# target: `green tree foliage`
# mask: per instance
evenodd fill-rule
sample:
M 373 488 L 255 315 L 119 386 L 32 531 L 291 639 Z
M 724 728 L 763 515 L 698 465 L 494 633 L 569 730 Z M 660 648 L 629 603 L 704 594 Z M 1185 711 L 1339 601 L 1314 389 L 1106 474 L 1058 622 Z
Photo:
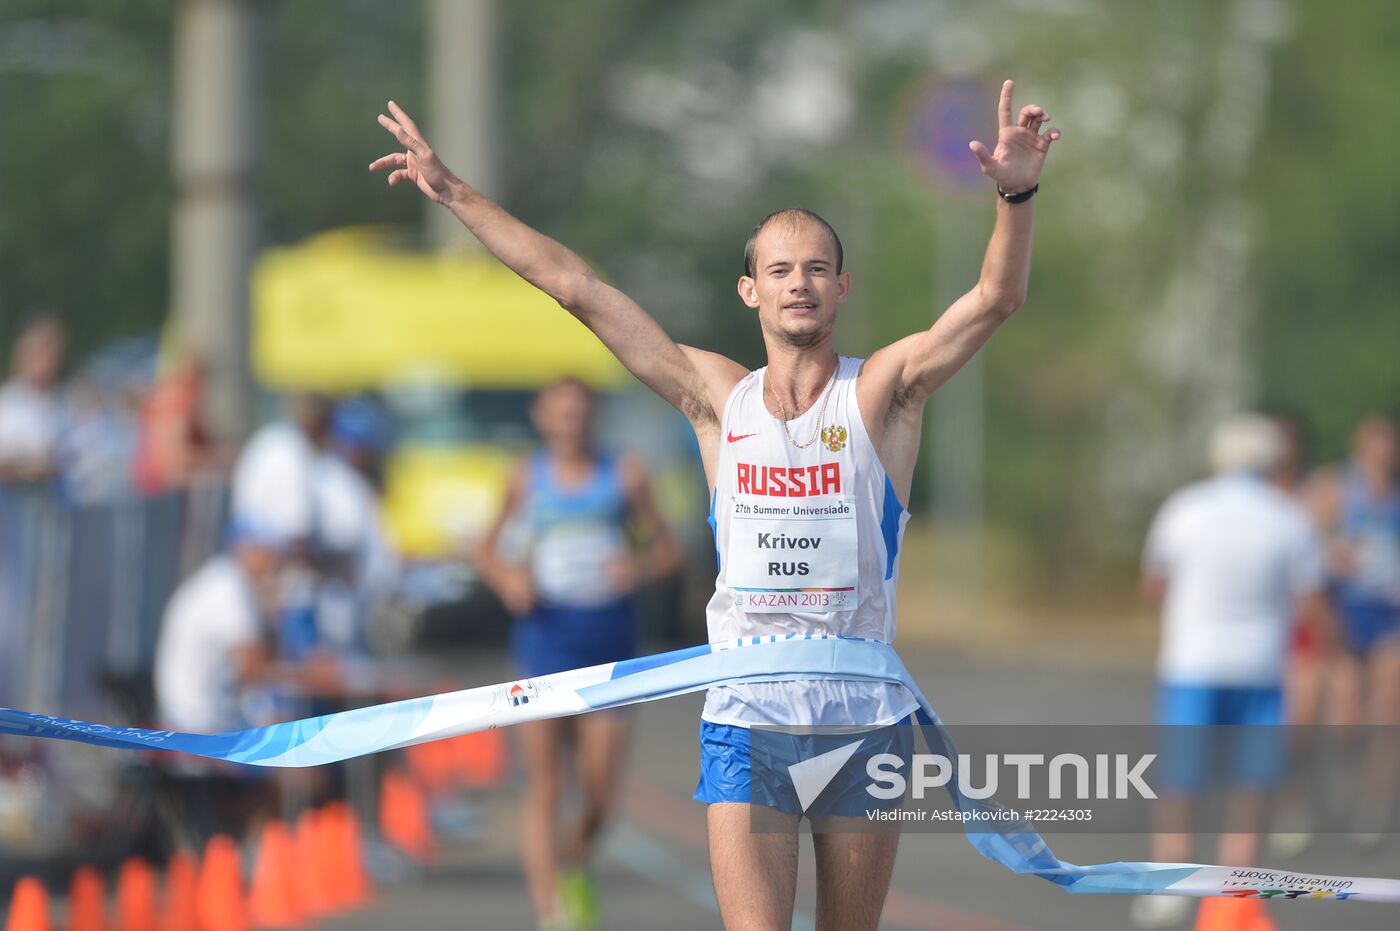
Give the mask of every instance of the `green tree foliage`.
M 5 180 L 0 202 L 0 340 L 7 344 L 24 314 L 45 308 L 57 310 L 72 322 L 80 351 L 122 334 L 149 329 L 165 312 L 170 194 L 168 143 L 170 33 L 168 4 L 151 0 L 47 2 L 16 0 L 0 8 L 0 109 L 7 121 L 0 151 L 0 174 Z
M 77 356 L 119 337 L 158 329 L 167 315 L 169 286 L 171 53 L 173 4 L 168 0 L 17 0 L 0 6 L 0 111 L 7 115 L 8 131 L 0 151 L 0 173 L 6 180 L 0 211 L 0 344 L 7 344 L 27 311 L 55 309 L 71 324 Z M 383 133 L 373 120 L 389 92 L 421 97 L 423 22 L 420 5 L 341 0 L 335 3 L 258 3 L 260 88 L 258 212 L 265 243 L 292 242 L 327 228 L 364 222 L 413 223 L 420 216 L 421 206 L 372 182 L 364 166 L 383 149 Z
M 1375 408 L 1400 414 L 1400 210 L 1400 173 L 1394 169 L 1390 140 L 1400 134 L 1400 109 L 1395 90 L 1400 84 L 1400 7 L 1378 0 L 1348 4 L 1344 16 L 1322 4 L 1298 3 L 1295 39 L 1282 49 L 1276 65 L 1276 89 L 1270 100 L 1266 134 L 1250 179 L 1251 199 L 1258 207 L 1258 245 L 1252 279 L 1260 304 L 1255 361 L 1259 368 L 1264 398 L 1301 412 L 1312 427 L 1316 459 L 1343 455 L 1351 427 L 1362 414 Z

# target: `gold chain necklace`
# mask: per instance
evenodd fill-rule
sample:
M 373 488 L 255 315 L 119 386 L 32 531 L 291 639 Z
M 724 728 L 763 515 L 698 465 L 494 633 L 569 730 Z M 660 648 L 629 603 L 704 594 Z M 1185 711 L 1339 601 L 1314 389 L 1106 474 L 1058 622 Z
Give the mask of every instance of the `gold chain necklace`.
M 805 442 L 799 443 L 792 437 L 788 421 L 788 415 L 784 404 L 766 377 L 765 373 L 765 384 L 778 407 L 779 414 L 787 439 L 795 448 L 804 449 L 812 445 L 819 438 L 828 401 L 834 387 L 835 372 L 823 393 L 821 405 L 811 437 Z

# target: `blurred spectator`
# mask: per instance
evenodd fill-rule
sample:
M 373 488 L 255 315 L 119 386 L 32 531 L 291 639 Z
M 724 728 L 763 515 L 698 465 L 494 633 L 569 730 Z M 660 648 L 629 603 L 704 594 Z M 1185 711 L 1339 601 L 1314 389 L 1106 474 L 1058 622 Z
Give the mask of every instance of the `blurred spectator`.
M 286 538 L 252 525 L 243 525 L 234 529 L 228 553 L 215 556 L 179 586 L 166 608 L 156 652 L 155 681 L 159 719 L 163 727 L 200 733 L 213 733 L 245 727 L 252 723 L 244 712 L 242 687 L 265 678 L 270 662 L 267 619 L 273 616 L 278 575 L 286 552 Z
M 159 719 L 168 728 L 211 734 L 268 722 L 254 686 L 285 687 L 300 695 L 338 695 L 342 689 L 338 666 L 320 656 L 301 664 L 287 664 L 277 660 L 274 625 L 277 608 L 278 579 L 289 553 L 287 540 L 274 532 L 245 525 L 231 529 L 229 551 L 215 556 L 180 585 L 171 598 L 164 615 L 156 653 L 155 679 Z
M 288 541 L 277 532 L 242 524 L 232 529 L 227 552 L 212 558 L 179 586 L 166 607 L 156 651 L 155 684 L 158 717 L 162 727 L 197 733 L 218 733 L 266 723 L 285 717 L 286 698 L 337 694 L 342 686 L 339 666 L 321 655 L 294 665 L 279 660 L 276 642 L 278 582 L 288 554 Z M 186 828 L 199 840 L 219 831 L 242 835 L 255 820 L 276 813 L 277 792 L 288 780 L 247 768 L 182 756 L 169 765 L 179 776 Z
M 1331 681 L 1330 670 L 1337 645 L 1335 616 L 1314 599 L 1308 603 L 1316 610 L 1298 610 L 1293 620 L 1286 667 L 1284 704 L 1292 736 L 1290 778 L 1294 784 L 1283 788 L 1275 830 L 1270 834 L 1270 852 L 1283 856 L 1295 856 L 1303 852 L 1313 840 L 1313 813 L 1306 797 L 1306 778 L 1315 774 L 1319 749 L 1312 728 L 1324 720 Z M 1305 474 L 1307 458 L 1307 431 L 1299 413 L 1274 411 L 1270 415 L 1284 443 L 1282 459 L 1273 476 L 1275 484 L 1301 507 L 1314 523 L 1313 532 L 1320 537 L 1313 481 Z
M 135 484 L 142 495 L 153 496 L 185 487 L 204 463 L 211 450 L 211 438 L 202 420 L 203 376 L 201 366 L 193 357 L 174 362 L 169 370 L 158 375 L 141 408 L 139 438 L 135 466 Z
M 292 398 L 287 418 L 267 424 L 250 438 L 235 466 L 232 481 L 232 521 L 236 524 L 263 527 L 292 541 L 295 549 L 306 552 L 316 531 L 317 524 L 314 486 L 317 460 L 327 440 L 332 408 L 330 400 L 319 394 L 305 393 Z
M 1341 625 L 1345 649 L 1338 654 L 1332 677 L 1338 696 L 1337 723 L 1384 726 L 1386 730 L 1374 732 L 1362 772 L 1355 815 L 1355 839 L 1366 844 L 1378 843 L 1393 815 L 1397 780 L 1400 776 L 1400 749 L 1389 732 L 1400 720 L 1400 490 L 1396 483 L 1397 443 L 1395 423 L 1381 414 L 1370 414 L 1355 430 L 1351 461 L 1318 475 L 1315 491 L 1329 538 L 1329 587 Z
M 1306 726 L 1318 723 L 1322 719 L 1330 660 L 1336 646 L 1336 620 L 1331 611 L 1321 613 L 1301 611 L 1295 616 L 1290 641 L 1285 703 L 1291 724 Z M 1306 474 L 1307 448 L 1307 433 L 1300 415 L 1293 412 L 1275 412 L 1270 415 L 1283 440 L 1283 452 L 1279 467 L 1273 474 L 1274 483 L 1298 504 L 1313 523 L 1314 533 L 1321 540 L 1321 512 L 1318 500 L 1316 478 Z
M 389 595 L 397 577 L 398 562 L 382 525 L 380 497 L 374 481 L 389 440 L 389 428 L 381 412 L 366 398 L 340 402 L 332 417 L 328 450 L 317 462 L 315 487 L 320 559 L 328 574 L 321 584 L 317 607 L 317 631 L 330 643 L 343 648 L 356 648 L 362 645 L 365 627 L 377 607 Z
M 84 373 L 73 380 L 67 394 L 65 429 L 61 437 L 59 459 L 63 489 L 69 500 L 77 504 L 94 504 L 129 498 L 135 491 L 133 466 L 138 446 L 137 395 L 131 385 L 103 385 L 90 373 Z
M 21 332 L 13 348 L 10 377 L 0 388 L 0 483 L 37 483 L 53 478 L 58 465 L 59 444 L 63 425 L 63 409 L 57 388 L 66 350 L 67 333 L 57 317 L 43 314 L 30 322 Z
M 232 479 L 230 519 L 234 525 L 257 526 L 278 534 L 290 542 L 289 568 L 282 576 L 279 596 L 280 628 L 277 640 L 280 656 L 295 662 L 311 656 L 319 641 L 316 625 L 316 604 L 319 568 L 315 560 L 318 525 L 316 484 L 317 465 L 328 437 L 332 405 L 328 397 L 307 392 L 290 399 L 287 418 L 268 423 L 250 438 L 235 465 Z
M 1155 517 L 1144 551 L 1143 594 L 1162 607 L 1163 630 L 1159 659 L 1158 724 L 1169 725 L 1157 829 L 1153 837 L 1154 858 L 1170 863 L 1192 860 L 1191 796 L 1206 788 L 1211 770 L 1212 728 L 1221 725 L 1250 725 L 1220 750 L 1227 751 L 1232 793 L 1217 862 L 1228 865 L 1253 864 L 1269 796 L 1285 772 L 1285 747 L 1270 729 L 1283 722 L 1282 688 L 1286 647 L 1292 618 L 1297 610 L 1321 610 L 1324 577 L 1321 556 L 1307 515 L 1269 479 L 1284 462 L 1285 440 L 1275 423 L 1261 415 L 1243 415 L 1219 425 L 1211 439 L 1210 459 L 1216 476 L 1173 493 Z M 1134 902 L 1133 919 L 1142 927 L 1161 927 L 1183 919 L 1190 900 L 1145 895 Z

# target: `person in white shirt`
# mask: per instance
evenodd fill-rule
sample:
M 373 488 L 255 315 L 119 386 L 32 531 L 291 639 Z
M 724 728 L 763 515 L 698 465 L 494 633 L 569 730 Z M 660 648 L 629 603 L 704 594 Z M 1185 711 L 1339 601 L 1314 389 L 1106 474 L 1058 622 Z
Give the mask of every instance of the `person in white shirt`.
M 286 696 L 331 695 L 341 690 L 341 668 L 329 657 L 316 656 L 294 665 L 278 660 L 275 628 L 278 579 L 288 554 L 288 541 L 274 532 L 244 524 L 231 530 L 227 551 L 213 557 L 180 584 L 166 607 L 157 644 L 154 675 L 158 721 L 163 728 L 196 733 L 220 733 L 269 723 L 284 716 L 279 704 Z M 180 755 L 167 765 L 181 776 L 184 824 L 197 838 L 219 833 L 241 833 L 257 820 L 277 816 L 279 794 L 288 776 Z
M 304 548 L 309 545 L 317 530 L 314 486 L 317 461 L 327 439 L 332 408 L 329 399 L 317 394 L 307 393 L 295 397 L 290 404 L 287 418 L 271 422 L 260 429 L 249 439 L 235 465 L 232 481 L 231 521 L 236 524 L 255 526 L 274 532 Z
M 1268 417 L 1246 413 L 1222 423 L 1211 436 L 1210 457 L 1215 476 L 1179 490 L 1168 498 L 1152 523 L 1143 558 L 1143 593 L 1162 608 L 1162 631 L 1158 665 L 1158 724 L 1171 726 L 1163 754 L 1158 829 L 1153 837 L 1155 858 L 1169 863 L 1191 860 L 1190 796 L 1206 788 L 1210 772 L 1210 726 L 1248 726 L 1229 748 L 1232 791 L 1218 862 L 1242 866 L 1254 861 L 1269 793 L 1283 776 L 1287 747 L 1271 728 L 1283 722 L 1283 683 L 1291 621 L 1299 610 L 1325 613 L 1323 560 L 1309 518 L 1299 505 L 1270 479 L 1285 457 L 1284 436 Z M 1134 902 L 1134 918 L 1141 926 L 1169 925 L 1185 915 L 1181 906 L 1161 904 L 1190 901 L 1148 896 Z
M 59 446 L 64 419 L 63 406 L 57 389 L 66 348 L 66 331 L 57 318 L 46 315 L 35 318 L 21 332 L 13 349 L 11 378 L 0 387 L 0 483 L 37 483 L 52 477 L 57 468 Z
M 212 558 L 178 586 L 166 608 L 157 645 L 155 675 L 158 716 L 162 727 L 198 733 L 215 733 L 247 727 L 251 722 L 244 711 L 242 689 L 246 684 L 264 679 L 271 661 L 269 620 L 272 616 L 278 575 L 285 557 L 286 540 L 277 535 L 247 526 L 234 530 L 228 550 Z
M 322 567 L 318 559 L 320 522 L 317 511 L 316 473 L 327 439 L 332 406 L 329 399 L 317 393 L 301 393 L 289 401 L 286 418 L 264 425 L 248 441 L 236 463 L 232 477 L 230 519 L 234 526 L 255 526 L 289 541 L 289 562 L 282 575 L 279 595 L 279 649 L 285 658 L 298 661 L 312 654 L 318 643 L 315 605 Z
M 287 664 L 277 659 L 276 636 L 279 578 L 289 556 L 289 541 L 274 530 L 245 524 L 232 527 L 227 550 L 213 557 L 180 584 L 166 606 L 157 645 L 154 675 L 158 717 L 164 728 L 199 733 L 216 733 L 266 723 L 250 702 L 250 690 L 260 685 L 282 685 L 306 695 L 335 694 L 341 685 L 338 666 L 331 658 L 319 655 L 298 664 Z

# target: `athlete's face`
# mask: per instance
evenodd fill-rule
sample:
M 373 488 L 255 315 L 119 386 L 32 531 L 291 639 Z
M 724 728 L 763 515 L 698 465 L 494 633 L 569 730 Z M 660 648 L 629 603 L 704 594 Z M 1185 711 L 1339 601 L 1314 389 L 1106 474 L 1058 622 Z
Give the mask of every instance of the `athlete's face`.
M 828 337 L 833 327 L 837 306 L 845 301 L 850 287 L 850 274 L 837 271 L 835 244 L 825 229 L 812 222 L 773 222 L 760 232 L 755 242 L 754 277 L 743 276 L 738 283 L 739 294 L 748 306 L 758 311 L 760 323 L 765 332 L 792 346 L 806 348 Z
M 573 383 L 561 383 L 549 387 L 539 395 L 534 405 L 532 413 L 535 426 L 546 445 L 557 452 L 576 454 L 588 448 L 593 421 L 594 405 L 592 394 L 586 389 Z

